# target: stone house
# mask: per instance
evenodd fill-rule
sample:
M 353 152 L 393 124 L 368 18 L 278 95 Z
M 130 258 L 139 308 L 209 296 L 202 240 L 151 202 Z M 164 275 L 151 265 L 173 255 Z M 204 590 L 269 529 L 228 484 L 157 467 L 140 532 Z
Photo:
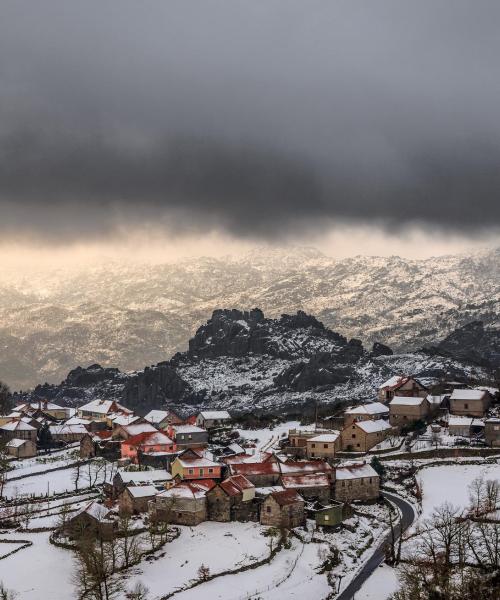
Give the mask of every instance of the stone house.
M 164 470 L 145 470 L 143 471 L 119 471 L 114 475 L 112 485 L 112 498 L 118 498 L 127 487 L 134 486 L 153 486 L 156 488 L 168 488 L 174 486 L 173 478 L 171 474 Z
M 485 414 L 489 407 L 491 402 L 491 397 L 488 391 L 476 389 L 454 389 L 450 397 L 450 414 L 457 415 L 476 417 L 482 418 Z
M 450 436 L 456 436 L 468 438 L 471 436 L 471 426 L 474 420 L 470 417 L 450 415 L 448 419 L 448 432 Z
M 306 457 L 307 449 L 307 441 L 311 438 L 315 437 L 321 434 L 330 434 L 331 428 L 327 429 L 315 429 L 314 431 L 308 430 L 290 429 L 288 433 L 288 445 L 284 447 L 284 451 L 288 454 L 296 456 L 301 458 Z
M 29 440 L 35 444 L 37 441 L 37 428 L 25 422 L 21 419 L 13 420 L 1 426 L 0 427 L 0 438 L 7 442 L 13 439 Z
M 231 418 L 230 414 L 226 411 L 201 411 L 196 418 L 196 425 L 201 428 L 208 429 L 225 426 L 231 424 Z
M 494 447 L 500 447 L 500 418 L 491 418 L 485 420 L 485 428 L 484 433 L 486 442 L 489 446 Z
M 173 477 L 177 477 L 183 480 L 216 479 L 220 479 L 222 475 L 222 464 L 209 459 L 200 452 L 196 452 L 192 449 L 188 449 L 181 453 L 172 463 L 171 470 Z
M 345 412 L 343 426 L 347 427 L 354 422 L 370 420 L 375 420 L 388 418 L 389 414 L 389 410 L 388 406 L 380 402 L 372 402 L 354 407 L 349 407 Z
M 141 485 L 137 486 L 130 486 L 125 488 L 119 497 L 119 509 L 121 514 L 133 515 L 147 512 L 149 507 L 149 502 L 155 498 L 159 491 L 155 486 L 149 485 Z
M 53 441 L 66 443 L 79 442 L 88 432 L 85 426 L 79 423 L 71 424 L 64 423 L 60 425 L 50 425 L 49 430 Z
M 333 460 L 336 454 L 341 448 L 341 439 L 339 431 L 332 430 L 328 433 L 317 435 L 306 440 L 306 453 L 308 458 L 321 458 L 327 460 Z
M 317 500 L 327 504 L 330 500 L 332 487 L 330 477 L 325 473 L 309 473 L 301 475 L 281 475 L 280 482 L 283 488 L 289 490 L 293 490 L 300 494 L 306 500 Z
M 214 481 L 208 479 L 199 481 L 182 481 L 168 490 L 158 493 L 153 502 L 150 502 L 150 515 L 153 520 L 165 521 L 174 524 L 193 526 L 207 520 L 207 493 L 216 485 Z
M 419 397 L 395 396 L 391 401 L 389 405 L 390 414 L 389 419 L 390 424 L 394 427 L 401 427 L 403 426 L 419 420 L 425 420 L 429 413 L 429 404 L 426 397 Z
M 91 458 L 97 456 L 102 456 L 111 460 L 114 460 L 120 457 L 120 441 L 112 439 L 112 431 L 108 430 L 101 430 L 103 431 L 88 432 L 80 441 L 80 458 Z
M 378 499 L 380 494 L 380 479 L 378 474 L 370 465 L 363 461 L 346 463 L 336 468 L 335 475 L 335 500 L 345 502 L 351 502 L 357 500 L 368 501 Z
M 269 494 L 262 503 L 260 511 L 260 523 L 264 525 L 277 527 L 292 528 L 297 527 L 305 523 L 304 501 L 300 495 L 294 490 L 285 490 L 281 491 L 276 491 Z
M 366 452 L 381 442 L 395 430 L 384 420 L 379 419 L 375 420 L 353 421 L 341 431 L 342 443 L 342 449 L 347 451 L 360 452 Z
M 161 430 L 166 430 L 169 426 L 174 425 L 180 425 L 184 423 L 183 419 L 180 418 L 177 414 L 170 410 L 151 410 L 144 418 L 158 429 Z
M 36 456 L 37 452 L 37 448 L 35 443 L 30 440 L 26 439 L 12 439 L 6 444 L 5 449 L 8 455 L 19 459 L 26 458 L 30 458 Z
M 195 425 L 170 425 L 167 430 L 170 437 L 175 441 L 177 448 L 181 449 L 190 448 L 203 448 L 207 446 L 209 436 L 208 431 Z
M 391 378 L 379 386 L 378 394 L 378 398 L 380 402 L 384 403 L 388 402 L 397 396 L 402 397 L 424 397 L 428 394 L 428 390 L 422 383 L 412 376 L 396 376 L 391 377 Z
M 110 518 L 110 510 L 103 505 L 95 501 L 91 501 L 74 515 L 70 517 L 64 526 L 66 533 L 72 537 L 78 539 L 85 536 L 95 537 L 99 537 L 105 540 L 111 540 L 114 536 L 117 522 Z
M 258 515 L 257 503 L 253 502 L 255 495 L 255 486 L 247 479 L 240 475 L 228 478 L 215 486 L 207 492 L 207 508 L 209 520 L 224 522 L 233 521 L 258 521 Z

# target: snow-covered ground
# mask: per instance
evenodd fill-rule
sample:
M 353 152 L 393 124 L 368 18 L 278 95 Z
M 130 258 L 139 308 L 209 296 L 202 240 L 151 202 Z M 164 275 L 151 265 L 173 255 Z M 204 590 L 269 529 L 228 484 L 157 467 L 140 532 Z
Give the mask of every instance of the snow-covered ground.
M 238 429 L 237 431 L 242 438 L 249 440 L 257 440 L 256 445 L 258 450 L 267 450 L 276 446 L 279 440 L 287 436 L 290 429 L 313 430 L 314 428 L 314 424 L 311 425 L 301 426 L 299 421 L 290 421 L 275 425 L 272 430 L 268 428 L 256 430 L 244 429 Z
M 375 570 L 371 576 L 367 579 L 359 591 L 355 595 L 356 600 L 387 600 L 398 588 L 398 578 L 395 570 L 387 565 L 383 564 Z
M 482 464 L 478 465 L 449 465 L 424 468 L 419 472 L 417 476 L 421 483 L 423 496 L 422 501 L 422 519 L 427 518 L 431 516 L 435 508 L 445 502 L 449 502 L 458 508 L 465 508 L 469 501 L 469 486 L 476 477 L 482 476 L 486 479 L 495 479 L 500 481 L 500 464 Z

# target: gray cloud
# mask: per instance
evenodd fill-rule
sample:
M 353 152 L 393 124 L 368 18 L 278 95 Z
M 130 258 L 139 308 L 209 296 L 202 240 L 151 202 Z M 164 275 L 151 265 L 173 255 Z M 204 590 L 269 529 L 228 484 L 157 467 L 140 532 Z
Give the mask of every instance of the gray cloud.
M 273 238 L 307 227 L 324 227 L 341 222 L 371 223 L 392 227 L 418 224 L 455 232 L 473 233 L 500 225 L 500 79 L 498 70 L 500 6 L 496 1 L 447 0 L 415 2 L 396 0 L 379 2 L 271 0 L 265 3 L 237 0 L 113 2 L 104 0 L 75 3 L 53 0 L 42 3 L 5 0 L 0 9 L 0 229 L 63 237 L 104 236 L 125 223 L 153 222 L 175 230 L 219 228 L 241 237 Z

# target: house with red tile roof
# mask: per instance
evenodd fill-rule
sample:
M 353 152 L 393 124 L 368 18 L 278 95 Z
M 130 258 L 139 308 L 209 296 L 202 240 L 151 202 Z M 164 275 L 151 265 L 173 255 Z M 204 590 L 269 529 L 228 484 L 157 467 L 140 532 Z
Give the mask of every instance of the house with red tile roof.
M 203 480 L 181 481 L 173 487 L 156 495 L 153 502 L 150 503 L 150 515 L 152 520 L 165 521 L 169 523 L 193 526 L 207 520 L 207 493 L 216 485 L 215 481 L 208 479 Z
M 255 496 L 255 486 L 247 479 L 241 475 L 235 475 L 214 486 L 207 494 L 207 501 L 208 519 L 215 521 L 226 522 L 235 520 L 242 521 L 258 520 L 258 511 L 257 504 L 253 503 Z
M 411 376 L 403 375 L 395 375 L 380 385 L 378 392 L 378 398 L 381 403 L 386 403 L 396 396 L 405 397 L 425 397 L 429 392 L 428 388 L 415 378 Z
M 175 444 L 169 437 L 155 429 L 153 432 L 149 431 L 140 433 L 121 442 L 121 458 L 128 458 L 133 462 L 137 463 L 139 453 L 146 454 L 150 453 L 175 452 Z

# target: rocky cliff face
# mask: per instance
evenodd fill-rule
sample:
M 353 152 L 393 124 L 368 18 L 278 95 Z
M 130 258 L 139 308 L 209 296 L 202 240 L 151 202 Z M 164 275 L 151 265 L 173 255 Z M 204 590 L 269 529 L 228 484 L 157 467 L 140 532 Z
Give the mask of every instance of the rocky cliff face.
M 332 403 L 373 398 L 379 384 L 393 374 L 410 373 L 425 379 L 428 383 L 446 376 L 484 381 L 487 375 L 479 365 L 456 357 L 445 349 L 405 354 L 394 354 L 388 346 L 378 343 L 366 350 L 359 339 L 348 339 L 330 330 L 314 317 L 302 311 L 275 319 L 266 318 L 261 309 L 248 310 L 216 310 L 208 321 L 198 329 L 189 343 L 188 351 L 176 354 L 172 359 L 144 369 L 128 373 L 94 364 L 89 367 L 73 369 L 60 385 L 46 384 L 36 387 L 31 393 L 19 395 L 17 399 L 46 398 L 67 405 L 80 405 L 94 398 L 113 398 L 143 414 L 152 408 L 172 405 L 182 412 L 191 412 L 202 407 L 228 408 L 235 412 L 252 410 L 273 411 L 295 410 L 309 401 Z M 445 348 L 460 348 L 462 344 L 443 340 Z M 477 330 L 473 339 L 477 341 L 479 334 Z

